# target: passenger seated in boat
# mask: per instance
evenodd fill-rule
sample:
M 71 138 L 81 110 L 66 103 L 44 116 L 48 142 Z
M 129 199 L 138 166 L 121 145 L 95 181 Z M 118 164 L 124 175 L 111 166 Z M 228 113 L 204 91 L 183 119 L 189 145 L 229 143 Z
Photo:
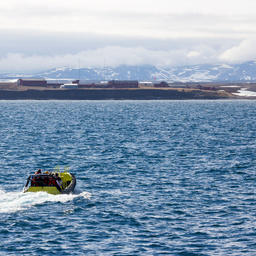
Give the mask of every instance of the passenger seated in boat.
M 31 177 L 31 186 L 35 186 L 36 184 L 36 182 L 35 177 L 31 176 L 30 179 Z M 27 186 L 29 182 L 29 178 L 27 183 L 26 187 Z
M 40 176 L 32 176 L 31 185 L 32 186 L 44 186 L 45 184 L 43 183 L 45 183 L 43 178 Z
M 58 173 L 52 173 L 48 174 L 44 173 L 41 173 L 37 171 L 36 174 L 30 176 L 28 179 L 26 186 L 28 186 L 29 182 L 31 182 L 31 186 L 34 187 L 45 187 L 49 186 L 52 187 L 52 186 L 57 188 L 60 191 L 64 190 L 63 189 L 62 185 L 62 180 L 59 175 Z
M 43 172 L 41 171 L 43 170 L 39 169 L 34 173 L 37 174 L 41 174 Z
M 58 173 L 55 173 L 55 176 L 56 182 L 60 189 L 62 188 L 62 179 L 60 178 Z
M 55 175 L 51 175 L 47 176 L 47 185 L 45 186 L 52 186 L 56 187 L 60 192 L 61 190 L 61 186 L 59 182 L 57 182 Z

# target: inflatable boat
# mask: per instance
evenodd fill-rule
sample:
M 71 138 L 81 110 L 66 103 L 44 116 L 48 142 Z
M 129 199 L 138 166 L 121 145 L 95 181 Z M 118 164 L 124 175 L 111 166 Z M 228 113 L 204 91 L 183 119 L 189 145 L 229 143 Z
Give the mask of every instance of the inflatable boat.
M 47 172 L 43 173 L 39 172 L 29 176 L 27 180 L 26 184 L 23 190 L 24 193 L 29 192 L 47 192 L 47 193 L 56 195 L 59 194 L 68 194 L 73 192 L 76 185 L 76 179 L 74 175 L 68 172 Z

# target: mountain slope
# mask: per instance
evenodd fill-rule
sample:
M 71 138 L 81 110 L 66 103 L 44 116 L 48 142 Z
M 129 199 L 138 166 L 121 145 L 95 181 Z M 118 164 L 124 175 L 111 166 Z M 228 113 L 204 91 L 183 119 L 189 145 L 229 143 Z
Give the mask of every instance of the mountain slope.
M 11 78 L 28 77 L 52 79 L 71 79 L 94 80 L 112 80 L 116 79 L 121 80 L 134 80 L 147 81 L 162 80 L 180 82 L 256 82 L 256 61 L 251 61 L 240 64 L 229 65 L 225 64 L 220 64 L 212 65 L 208 64 L 202 65 L 197 65 L 174 67 L 157 67 L 149 65 L 137 66 L 123 66 L 113 67 L 83 68 L 79 69 L 65 68 L 58 68 L 34 74 L 4 74 L 0 75 L 0 78 L 4 79 Z

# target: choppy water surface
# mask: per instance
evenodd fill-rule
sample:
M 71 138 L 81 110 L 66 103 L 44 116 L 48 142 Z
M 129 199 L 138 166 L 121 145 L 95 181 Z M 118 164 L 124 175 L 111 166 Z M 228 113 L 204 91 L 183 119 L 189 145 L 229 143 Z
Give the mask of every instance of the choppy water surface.
M 96 102 L 84 101 L 0 101 L 0 155 L 1 159 L 0 186 L 0 255 L 256 255 L 256 209 L 255 205 L 256 135 L 256 101 L 151 101 L 147 102 L 131 101 L 100 101 Z M 49 169 L 57 165 L 64 167 L 68 165 L 77 178 L 77 187 L 74 195 L 49 195 L 45 193 L 21 193 L 27 175 L 37 168 Z

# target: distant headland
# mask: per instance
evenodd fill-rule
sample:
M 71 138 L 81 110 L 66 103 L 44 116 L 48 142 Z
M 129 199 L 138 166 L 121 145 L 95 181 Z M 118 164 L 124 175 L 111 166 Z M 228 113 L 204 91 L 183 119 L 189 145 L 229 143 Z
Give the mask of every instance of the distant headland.
M 44 79 L 19 79 L 15 81 L 4 81 L 0 82 L 0 100 L 71 100 L 177 100 L 200 99 L 238 99 L 245 98 L 256 99 L 256 83 L 172 83 L 168 83 L 164 81 L 154 82 L 142 82 L 134 80 L 121 80 L 99 81 L 89 81 L 75 80 L 67 82 L 68 81 L 52 80 L 48 81 Z

